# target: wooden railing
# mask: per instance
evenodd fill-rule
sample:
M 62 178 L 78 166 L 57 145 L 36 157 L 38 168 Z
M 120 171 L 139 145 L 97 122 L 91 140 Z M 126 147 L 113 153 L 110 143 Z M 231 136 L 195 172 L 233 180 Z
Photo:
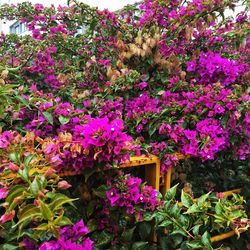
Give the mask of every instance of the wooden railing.
M 160 186 L 160 160 L 157 156 L 151 155 L 147 156 L 143 156 L 137 157 L 139 156 L 130 157 L 130 160 L 120 165 L 119 168 L 122 169 L 132 168 L 139 167 L 144 167 L 145 169 L 145 181 L 155 189 L 159 192 Z M 67 170 L 57 174 L 61 177 L 66 177 L 80 175 L 84 174 L 82 172 L 70 171 Z M 29 173 L 29 175 L 31 175 L 35 173 L 44 173 L 48 168 L 49 167 L 45 167 L 40 169 L 36 168 L 32 168 Z M 11 173 L 6 175 L 1 174 L 0 177 L 2 179 L 12 179 L 16 177 L 16 174 Z M 108 170 L 110 169 L 106 169 L 104 170 Z

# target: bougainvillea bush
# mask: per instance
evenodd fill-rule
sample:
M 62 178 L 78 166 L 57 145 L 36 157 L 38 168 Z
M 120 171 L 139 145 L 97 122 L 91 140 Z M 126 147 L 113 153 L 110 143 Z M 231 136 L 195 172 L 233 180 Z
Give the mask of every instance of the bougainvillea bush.
M 69 1 L 69 6 L 50 7 L 26 2 L 16 5 L 1 5 L 0 18 L 24 23 L 28 30 L 28 35 L 0 34 L 0 200 L 0 238 L 3 249 L 176 249 L 213 248 L 210 239 L 211 235 L 234 230 L 238 236 L 248 229 L 249 223 L 244 207 L 244 198 L 235 194 L 232 199 L 222 196 L 223 187 L 238 188 L 246 186 L 249 181 L 250 132 L 249 85 L 250 74 L 249 49 L 250 44 L 248 3 L 236 0 L 166 0 L 146 0 L 113 13 L 107 10 L 98 10 L 76 1 Z M 175 182 L 181 182 L 180 187 L 184 190 L 180 196 L 183 206 L 179 208 L 175 197 L 180 193 L 175 186 L 164 197 L 133 174 L 120 171 L 118 165 L 127 161 L 131 155 L 154 154 L 161 158 L 161 173 L 165 174 L 169 168 L 173 168 Z M 242 12 L 230 17 L 225 15 L 239 4 L 243 6 Z M 179 165 L 177 152 L 182 154 L 187 159 Z M 192 200 L 195 194 L 201 194 L 209 191 L 196 201 Z M 76 175 L 70 179 L 66 172 Z

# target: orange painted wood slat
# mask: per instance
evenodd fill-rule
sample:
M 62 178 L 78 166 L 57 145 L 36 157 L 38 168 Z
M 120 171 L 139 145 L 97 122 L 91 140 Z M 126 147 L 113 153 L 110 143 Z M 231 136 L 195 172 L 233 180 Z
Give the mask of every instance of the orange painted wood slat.
M 145 167 L 145 181 L 155 189 L 159 191 L 160 181 L 160 160 L 157 156 L 151 155 L 147 156 L 136 156 L 130 157 L 130 159 L 126 162 L 122 164 L 117 168 L 121 169 L 137 167 Z M 64 171 L 64 172 L 57 174 L 61 177 L 66 177 L 71 176 L 80 175 L 84 174 L 82 172 L 68 171 Z M 31 169 L 30 171 L 30 175 L 34 174 L 35 173 L 43 173 L 50 167 L 45 167 L 41 169 Z M 0 178 L 5 179 L 11 179 L 16 177 L 16 174 L 12 174 L 4 175 L 0 175 Z M 112 168 L 110 169 L 105 169 L 106 171 L 108 170 L 112 170 Z
M 233 231 L 232 231 L 219 235 L 211 237 L 211 241 L 214 242 L 222 241 L 223 240 L 231 237 L 235 235 L 235 232 Z

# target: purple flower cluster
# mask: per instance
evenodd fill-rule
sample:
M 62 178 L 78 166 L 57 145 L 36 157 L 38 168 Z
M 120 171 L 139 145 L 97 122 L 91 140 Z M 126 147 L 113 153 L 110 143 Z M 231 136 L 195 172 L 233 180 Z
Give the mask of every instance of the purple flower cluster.
M 61 103 L 52 108 L 55 110 L 51 112 L 51 103 L 50 102 L 40 105 L 41 114 L 37 119 L 33 119 L 26 127 L 37 136 L 48 135 L 50 132 L 52 138 L 39 139 L 42 143 L 42 149 L 46 159 L 49 162 L 60 170 L 65 170 L 65 166 L 72 166 L 77 171 L 81 171 L 85 166 L 92 167 L 95 161 L 109 165 L 113 163 L 118 164 L 128 159 L 130 150 L 131 151 L 137 150 L 131 137 L 126 134 L 123 130 L 124 128 L 122 120 L 115 119 L 111 121 L 108 117 L 94 119 L 89 116 L 84 115 L 81 110 L 76 109 L 69 103 Z M 66 119 L 66 123 L 60 125 L 57 129 L 48 122 L 44 114 L 47 110 L 48 108 L 53 115 L 54 123 L 59 121 L 61 116 Z M 52 129 L 48 131 L 48 125 Z M 45 128 L 46 135 L 42 129 Z
M 92 250 L 93 248 L 93 242 L 86 236 L 89 232 L 87 227 L 85 226 L 83 221 L 81 220 L 72 226 L 67 226 L 60 229 L 60 238 L 57 240 L 53 240 L 43 243 L 39 248 L 39 250 L 66 250 L 70 249 L 79 250 Z
M 9 145 L 11 142 L 13 138 L 13 133 L 12 133 L 8 131 L 4 131 L 1 135 L 0 133 L 0 149 L 6 149 Z
M 26 70 L 32 73 L 36 73 L 44 77 L 44 82 L 50 86 L 55 89 L 59 89 L 61 87 L 62 83 L 58 80 L 56 75 L 55 74 L 56 72 L 55 68 L 61 64 L 61 63 L 54 60 L 52 55 L 56 53 L 57 51 L 57 47 L 53 46 L 51 46 L 42 51 L 39 51 L 36 55 L 31 67 L 30 68 L 26 68 Z
M 55 136 L 59 132 L 71 131 L 75 126 L 86 121 L 81 115 L 83 111 L 79 109 L 75 109 L 73 105 L 68 102 L 61 102 L 61 98 L 55 98 L 54 100 L 49 101 L 39 104 L 38 108 L 39 112 L 36 114 L 34 112 L 30 118 L 31 121 L 27 123 L 26 128 L 29 132 L 30 131 L 34 132 L 36 136 L 45 137 L 49 135 Z M 50 113 L 53 120 L 53 125 L 51 123 L 43 112 Z M 65 122 L 59 120 L 62 118 Z M 57 124 L 58 129 L 54 125 Z
M 159 107 L 159 101 L 156 99 L 150 97 L 147 92 L 145 92 L 138 97 L 127 101 L 126 104 L 126 117 L 129 119 L 137 119 L 142 117 L 146 119 L 148 115 L 152 114 L 156 114 L 159 113 L 161 109 Z
M 165 4 L 163 0 L 145 0 L 139 5 L 143 15 L 134 8 L 125 8 L 122 15 L 106 10 L 102 11 L 89 8 L 85 5 L 75 4 L 65 7 L 45 7 L 40 4 L 33 5 L 25 4 L 7 6 L 0 10 L 2 16 L 25 24 L 32 34 L 31 38 L 0 35 L 0 64 L 7 69 L 0 72 L 0 86 L 19 84 L 16 91 L 10 92 L 12 103 L 5 113 L 1 123 L 4 127 L 0 133 L 0 158 L 3 158 L 0 170 L 7 169 L 16 174 L 20 168 L 9 154 L 17 144 L 22 154 L 21 159 L 33 152 L 38 155 L 42 166 L 51 166 L 46 175 L 70 169 L 79 172 L 97 165 L 104 168 L 121 163 L 128 158 L 131 151 L 153 153 L 161 158 L 161 169 L 163 173 L 177 164 L 180 153 L 194 157 L 201 161 L 214 160 L 216 156 L 225 158 L 227 152 L 241 160 L 247 160 L 250 155 L 250 116 L 248 104 L 250 98 L 246 83 L 249 78 L 249 64 L 248 60 L 250 40 L 247 30 L 248 13 L 242 12 L 234 19 L 221 22 L 215 16 L 228 8 L 234 8 L 234 3 L 222 0 L 173 0 Z M 158 198 L 158 193 L 153 188 L 142 183 L 142 180 L 119 171 L 113 179 L 107 176 L 105 170 L 105 176 L 101 176 L 100 180 L 108 178 L 108 190 L 103 200 L 94 205 L 94 212 L 90 216 L 97 225 L 97 232 L 104 230 L 114 235 L 111 245 L 116 246 L 121 233 L 120 220 L 129 215 L 139 220 L 145 211 L 154 211 L 162 204 Z M 88 237 L 88 230 L 82 220 L 74 225 L 61 228 L 59 240 L 54 238 L 42 244 L 39 249 L 93 249 L 93 243 Z M 11 221 L 17 212 L 13 210 L 0 218 L 2 222 Z M 5 185 L 0 183 L 0 199 L 5 199 L 9 192 Z M 84 34 L 75 34 L 85 21 L 89 30 Z M 24 137 L 16 132 L 9 132 L 10 129 L 33 131 Z M 71 186 L 65 181 L 59 181 L 57 189 L 64 190 Z M 24 240 L 27 249 L 36 249 L 32 241 Z M 134 146 L 132 138 L 128 135 L 133 135 L 141 148 Z M 88 199 L 94 198 L 90 192 Z
M 73 134 L 65 132 L 60 132 L 58 136 L 53 139 L 38 140 L 42 143 L 42 150 L 45 156 L 46 161 L 51 163 L 53 166 L 57 167 L 58 171 L 63 171 L 67 167 L 73 168 L 77 173 L 87 167 L 92 167 L 95 161 L 99 163 L 106 163 L 107 166 L 113 163 L 117 164 L 128 159 L 130 150 L 134 150 L 131 137 L 127 136 L 122 130 L 122 126 L 121 121 L 116 120 L 110 123 L 109 123 L 107 118 L 101 118 L 99 119 L 92 119 L 87 125 L 77 125 L 74 130 Z
M 243 11 L 239 13 L 236 19 L 236 22 L 240 23 L 244 23 L 245 21 L 249 21 L 248 17 L 249 19 L 249 17 L 247 13 L 248 12 Z
M 168 153 L 169 146 L 163 141 L 161 142 L 154 142 L 150 143 L 150 147 L 152 147 L 148 149 L 150 153 L 156 155 L 160 157 L 161 161 L 161 173 L 165 173 L 167 172 L 169 168 L 176 166 L 178 163 L 178 159 L 176 155 L 174 154 Z M 159 134 L 168 134 L 167 130 L 171 128 L 171 126 L 170 125 L 162 124 L 159 130 Z
M 200 55 L 199 62 L 197 63 L 194 61 L 189 61 L 187 64 L 187 71 L 191 72 L 193 71 L 197 71 L 200 77 L 199 80 L 202 83 L 206 83 L 206 84 L 219 82 L 223 85 L 226 86 L 231 84 L 235 82 L 237 77 L 241 74 L 241 69 L 237 62 L 226 58 L 222 58 L 220 54 L 210 51 L 206 53 L 202 52 Z
M 179 161 L 178 157 L 174 154 L 164 154 L 164 155 L 161 160 L 161 173 L 165 173 L 170 169 L 173 167 L 176 167 Z
M 52 11 L 49 13 L 45 7 L 41 4 L 35 4 L 34 7 L 34 11 L 37 13 L 32 16 L 32 21 L 27 18 L 22 18 L 22 22 L 26 24 L 27 28 L 31 31 L 32 35 L 32 38 L 36 40 L 43 40 L 46 35 L 50 36 L 50 38 L 51 38 L 59 33 L 62 34 L 68 34 L 67 26 L 65 22 L 63 22 L 63 17 L 65 17 L 65 13 L 68 9 L 64 7 L 58 7 L 57 10 L 57 14 L 54 5 L 50 7 Z M 48 23 L 50 23 L 49 27 L 48 28 Z
M 143 25 L 152 21 L 155 21 L 159 23 L 160 25 L 165 26 L 167 25 L 166 20 L 164 17 L 168 15 L 168 10 L 166 7 L 162 6 L 160 6 L 159 2 L 154 0 L 146 0 L 140 5 L 140 9 L 144 11 L 144 15 L 142 16 L 140 20 L 140 24 Z M 157 9 L 157 13 L 156 11 Z
M 134 214 L 139 212 L 148 211 L 153 211 L 160 203 L 160 202 L 157 196 L 157 191 L 150 186 L 142 185 L 142 181 L 140 178 L 131 176 L 130 174 L 122 175 L 118 177 L 118 179 L 107 184 L 111 186 L 110 190 L 106 192 L 107 199 L 112 207 L 116 206 L 121 207 L 125 207 L 127 214 Z
M 90 119 L 89 123 L 83 125 L 79 125 L 74 128 L 73 139 L 79 141 L 82 146 L 84 150 L 89 152 L 88 154 L 90 158 L 97 160 L 100 164 L 101 162 L 110 163 L 114 162 L 118 163 L 124 160 L 128 159 L 128 150 L 132 142 L 132 138 L 122 131 L 124 129 L 123 122 L 117 119 L 110 122 L 108 118 L 104 116 L 104 118 Z
M 33 119 L 26 125 L 26 129 L 29 131 L 35 132 L 33 133 L 37 136 L 39 136 L 44 137 L 50 134 L 53 130 L 53 126 L 49 124 L 48 123 L 46 119 L 43 115 L 42 115 Z
M 225 131 L 217 120 L 209 118 L 197 123 L 196 127 L 196 131 L 189 130 L 185 130 L 184 133 L 185 136 L 188 141 L 189 142 L 183 146 L 183 152 L 188 155 L 199 156 L 203 160 L 213 160 L 216 153 L 221 151 L 225 149 L 228 145 L 228 133 Z M 197 138 L 197 132 L 199 135 L 199 141 Z
M 113 101 L 111 100 L 107 100 L 102 104 L 100 105 L 99 112 L 98 112 L 100 117 L 108 117 L 110 121 L 111 120 L 120 119 L 122 118 L 123 106 L 123 98 L 119 98 Z
M 163 124 L 160 128 L 160 132 L 166 134 L 173 142 L 178 144 L 180 151 L 186 155 L 194 156 L 196 157 L 200 157 L 203 161 L 208 160 L 214 160 L 215 154 L 225 149 L 229 146 L 228 133 L 226 130 L 224 130 L 218 120 L 210 118 L 207 118 L 197 123 L 195 130 L 188 129 L 184 129 L 181 123 L 178 125 L 177 123 L 173 128 L 169 125 Z
M 169 26 L 171 23 L 171 21 L 177 20 L 184 21 L 183 17 L 188 16 L 193 16 L 198 13 L 204 10 L 210 11 L 213 5 L 208 3 L 201 0 L 194 0 L 190 1 L 185 5 L 179 5 L 183 2 L 180 0 L 170 1 L 167 5 L 163 4 L 158 0 L 144 0 L 140 6 L 140 8 L 143 12 L 143 15 L 140 20 L 140 25 L 144 25 L 151 22 L 157 22 L 160 26 L 165 27 Z M 218 4 L 218 1 L 213 1 L 212 4 Z M 167 27 L 170 29 L 172 27 Z
M 250 155 L 250 149 L 249 144 L 250 146 L 250 141 L 248 141 L 248 144 L 242 143 L 241 142 L 236 151 L 236 155 L 239 159 L 244 161 L 245 160 L 249 159 Z

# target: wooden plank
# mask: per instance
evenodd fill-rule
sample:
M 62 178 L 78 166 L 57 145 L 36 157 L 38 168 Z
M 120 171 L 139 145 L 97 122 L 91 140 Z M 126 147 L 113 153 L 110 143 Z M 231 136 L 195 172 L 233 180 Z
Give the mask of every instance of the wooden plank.
M 146 180 L 150 186 L 151 184 L 155 189 L 159 191 L 160 171 L 160 159 L 157 157 L 153 155 L 148 155 L 150 156 L 136 156 L 130 157 L 130 160 L 120 165 L 119 168 L 124 168 L 141 167 L 145 167 L 145 172 Z M 57 174 L 61 177 L 70 176 L 80 175 L 84 174 L 81 172 L 69 171 L 65 171 Z M 35 173 L 43 173 L 50 167 L 45 167 L 41 169 L 31 169 L 30 171 L 30 175 L 34 174 Z M 2 179 L 11 179 L 16 177 L 16 174 L 11 173 L 7 175 L 0 175 Z M 111 169 L 105 169 L 106 171 Z
M 154 164 L 146 165 L 145 168 L 145 181 L 146 181 L 148 185 L 150 185 L 155 189 L 158 191 L 159 191 L 160 185 L 160 161 L 158 158 L 157 160 Z
M 223 240 L 231 237 L 235 235 L 235 232 L 233 231 L 232 231 L 219 235 L 211 237 L 211 241 L 214 242 L 222 241 Z

